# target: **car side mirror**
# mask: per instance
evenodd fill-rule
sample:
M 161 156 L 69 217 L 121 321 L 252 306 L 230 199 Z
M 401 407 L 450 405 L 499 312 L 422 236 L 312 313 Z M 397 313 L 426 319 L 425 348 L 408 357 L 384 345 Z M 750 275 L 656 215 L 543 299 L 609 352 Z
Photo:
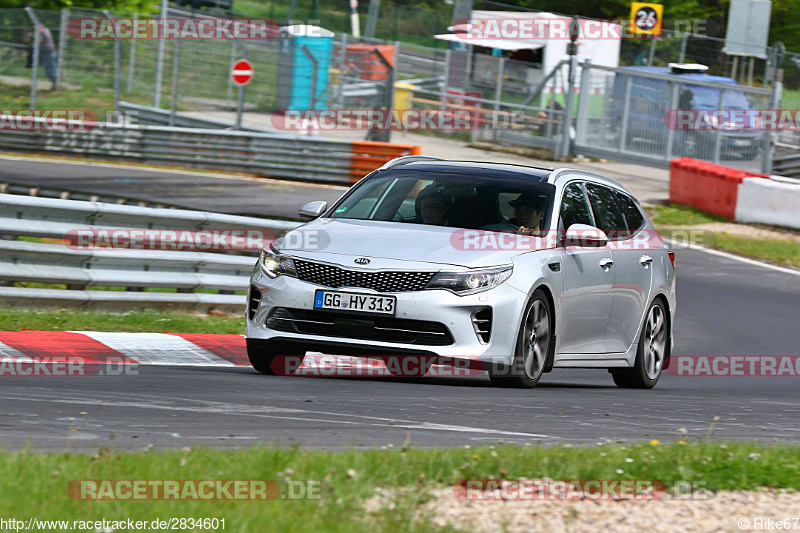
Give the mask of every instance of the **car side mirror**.
M 564 246 L 569 247 L 602 248 L 608 243 L 608 236 L 604 231 L 596 227 L 584 224 L 572 224 L 566 231 Z
M 314 219 L 322 215 L 327 209 L 327 201 L 313 201 L 302 206 L 299 210 L 299 215 L 301 219 L 306 221 Z

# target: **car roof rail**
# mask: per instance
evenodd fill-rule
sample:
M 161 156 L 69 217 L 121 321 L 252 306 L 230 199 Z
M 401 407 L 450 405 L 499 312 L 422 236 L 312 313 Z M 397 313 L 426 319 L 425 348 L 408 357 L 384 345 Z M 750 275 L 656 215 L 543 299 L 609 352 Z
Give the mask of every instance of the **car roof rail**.
M 431 156 L 419 155 L 413 155 L 409 156 L 403 156 L 395 158 L 389 161 L 382 166 L 379 170 L 384 170 L 392 168 L 396 166 L 412 162 L 429 160 L 430 161 L 446 161 L 446 159 Z

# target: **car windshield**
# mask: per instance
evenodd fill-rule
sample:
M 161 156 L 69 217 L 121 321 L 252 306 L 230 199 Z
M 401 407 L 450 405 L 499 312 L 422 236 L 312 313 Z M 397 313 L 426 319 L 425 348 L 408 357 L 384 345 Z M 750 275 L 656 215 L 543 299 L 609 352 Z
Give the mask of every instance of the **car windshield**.
M 715 109 L 720 107 L 720 89 L 710 87 L 698 86 L 689 86 L 694 94 L 694 103 L 697 108 L 710 108 Z M 721 109 L 749 109 L 753 107 L 747 96 L 741 91 L 727 89 L 724 91 Z
M 501 177 L 488 177 L 428 172 L 407 173 L 401 172 L 382 172 L 360 184 L 336 206 L 331 218 L 381 221 L 497 231 L 542 230 L 552 210 L 554 187 L 549 184 L 537 182 L 532 179 Z

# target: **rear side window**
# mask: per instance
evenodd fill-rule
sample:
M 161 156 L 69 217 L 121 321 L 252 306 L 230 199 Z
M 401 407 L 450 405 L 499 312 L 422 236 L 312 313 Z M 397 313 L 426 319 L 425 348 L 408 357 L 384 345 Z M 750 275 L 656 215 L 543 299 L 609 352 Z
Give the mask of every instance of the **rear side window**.
M 572 224 L 579 224 L 594 225 L 588 202 L 583 189 L 579 183 L 572 183 L 565 188 L 560 211 L 560 215 L 563 223 L 564 229 L 568 229 Z
M 633 199 L 627 195 L 618 191 L 614 191 L 619 205 L 625 217 L 629 231 L 631 234 L 644 226 L 644 218 L 639 208 Z
M 586 187 L 598 227 L 604 231 L 611 239 L 620 237 L 628 233 L 626 222 L 622 212 L 616 200 L 613 191 L 607 188 L 596 184 L 587 183 Z

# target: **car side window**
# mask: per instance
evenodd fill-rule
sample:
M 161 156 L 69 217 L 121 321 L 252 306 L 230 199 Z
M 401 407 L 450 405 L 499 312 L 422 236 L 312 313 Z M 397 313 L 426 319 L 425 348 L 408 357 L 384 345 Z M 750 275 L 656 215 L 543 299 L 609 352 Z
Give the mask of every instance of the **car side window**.
M 587 183 L 586 187 L 598 227 L 606 233 L 610 239 L 618 238 L 628 233 L 626 222 L 622 212 L 616 200 L 613 192 L 609 188 L 595 184 Z
M 626 220 L 628 229 L 631 234 L 644 226 L 644 218 L 639 208 L 631 197 L 621 192 L 615 191 L 615 194 L 619 205 L 622 210 Z
M 568 229 L 573 224 L 584 224 L 593 226 L 594 222 L 586 196 L 583 189 L 579 183 L 571 183 L 565 188 L 560 209 L 560 214 L 564 229 Z

